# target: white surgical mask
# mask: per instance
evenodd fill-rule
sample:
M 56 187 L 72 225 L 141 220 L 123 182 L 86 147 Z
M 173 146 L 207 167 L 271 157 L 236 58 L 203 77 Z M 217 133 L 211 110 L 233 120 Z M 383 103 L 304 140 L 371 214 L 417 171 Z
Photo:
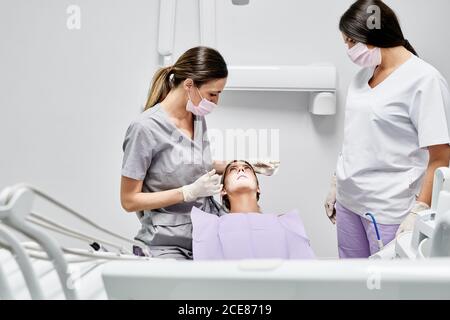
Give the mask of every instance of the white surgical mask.
M 195 115 L 200 116 L 204 116 L 210 113 L 214 109 L 218 106 L 214 103 L 202 97 L 198 89 L 199 88 L 196 88 L 199 94 L 202 99 L 197 106 L 193 103 L 189 94 L 189 91 L 188 94 L 189 98 L 186 106 L 186 110 L 191 112 Z
M 365 44 L 361 43 L 356 43 L 353 47 L 348 49 L 348 55 L 353 62 L 358 65 L 362 67 L 375 67 L 381 64 L 382 57 L 381 52 L 381 48 L 377 47 L 370 49 Z

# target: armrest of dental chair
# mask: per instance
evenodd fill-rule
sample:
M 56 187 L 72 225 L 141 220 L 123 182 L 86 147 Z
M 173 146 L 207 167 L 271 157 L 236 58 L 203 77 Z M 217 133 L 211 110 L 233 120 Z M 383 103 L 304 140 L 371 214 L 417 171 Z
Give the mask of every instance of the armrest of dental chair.
M 431 253 L 429 257 L 450 257 L 450 210 L 449 210 L 443 214 L 441 214 L 437 221 L 435 231 L 432 237 Z

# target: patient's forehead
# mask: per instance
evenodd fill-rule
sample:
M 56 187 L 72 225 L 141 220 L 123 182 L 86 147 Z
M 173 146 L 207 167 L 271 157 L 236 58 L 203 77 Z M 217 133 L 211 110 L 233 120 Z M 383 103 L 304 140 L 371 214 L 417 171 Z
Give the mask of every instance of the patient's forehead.
M 251 167 L 250 165 L 243 161 L 237 161 L 235 162 L 231 162 L 229 165 L 227 170 L 229 171 L 232 168 L 236 166 L 242 165 L 240 166 L 246 166 Z

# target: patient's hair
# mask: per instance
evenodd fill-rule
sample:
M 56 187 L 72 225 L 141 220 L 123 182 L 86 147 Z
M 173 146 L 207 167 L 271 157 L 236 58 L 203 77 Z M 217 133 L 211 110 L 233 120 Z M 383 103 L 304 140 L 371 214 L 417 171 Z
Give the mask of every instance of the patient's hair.
M 225 189 L 225 180 L 227 173 L 228 168 L 234 163 L 239 162 L 243 162 L 247 164 L 252 170 L 253 174 L 254 174 L 256 179 L 257 185 L 259 188 L 259 182 L 253 167 L 250 163 L 244 160 L 232 160 L 234 161 L 229 162 L 225 168 L 222 178 L 221 183 L 222 184 L 224 189 Z M 226 209 L 230 210 L 230 204 L 229 200 L 228 195 L 223 195 L 222 198 L 222 205 L 225 206 Z M 258 191 L 256 197 L 259 202 L 260 194 Z

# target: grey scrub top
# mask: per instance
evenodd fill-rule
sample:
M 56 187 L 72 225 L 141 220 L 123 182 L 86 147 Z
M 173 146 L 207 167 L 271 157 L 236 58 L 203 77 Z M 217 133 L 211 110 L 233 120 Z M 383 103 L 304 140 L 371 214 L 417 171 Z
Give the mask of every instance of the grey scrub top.
M 193 140 L 176 127 L 160 103 L 138 115 L 137 119 L 131 123 L 127 130 L 123 146 L 124 154 L 121 175 L 137 180 L 143 180 L 142 192 L 157 192 L 177 188 L 192 183 L 198 178 L 213 168 L 212 163 L 209 140 L 206 134 L 207 129 L 204 117 L 194 116 L 194 136 Z M 169 256 L 180 254 L 188 258 L 192 258 L 192 227 L 190 213 L 193 206 L 214 214 L 220 215 L 224 213 L 212 197 L 207 198 L 201 198 L 194 202 L 184 202 L 163 208 L 137 212 L 142 226 L 135 238 L 147 244 L 154 256 L 164 255 Z

